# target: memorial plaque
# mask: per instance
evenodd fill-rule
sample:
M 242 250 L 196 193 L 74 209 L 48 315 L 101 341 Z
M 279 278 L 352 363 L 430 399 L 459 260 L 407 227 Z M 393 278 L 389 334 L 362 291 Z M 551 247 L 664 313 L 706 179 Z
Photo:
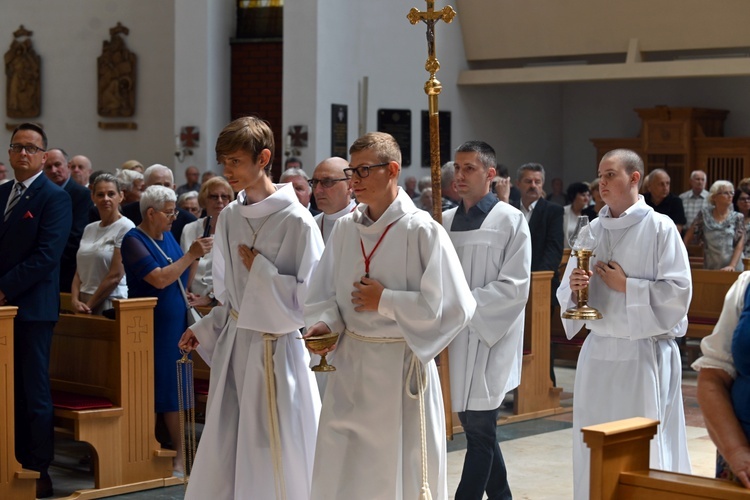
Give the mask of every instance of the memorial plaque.
M 348 154 L 348 141 L 347 137 L 348 119 L 348 109 L 347 105 L 337 104 L 331 104 L 331 156 L 340 157 L 346 159 Z
M 439 130 L 440 150 L 440 164 L 443 165 L 448 161 L 452 160 L 451 139 L 451 111 L 439 111 L 438 115 L 440 131 Z M 421 113 L 421 166 L 426 167 L 431 167 L 430 150 L 429 111 L 423 110 Z
M 391 134 L 399 144 L 402 155 L 402 167 L 411 165 L 411 111 L 408 109 L 378 109 L 377 130 Z

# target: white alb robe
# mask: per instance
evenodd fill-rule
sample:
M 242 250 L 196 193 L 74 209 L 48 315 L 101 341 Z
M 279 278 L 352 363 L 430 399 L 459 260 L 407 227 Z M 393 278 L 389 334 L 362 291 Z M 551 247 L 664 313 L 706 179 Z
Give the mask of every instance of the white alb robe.
M 348 204 L 348 205 L 338 212 L 331 214 L 326 214 L 322 212 L 314 217 L 316 223 L 322 233 L 323 241 L 327 242 L 333 229 L 335 222 L 340 218 L 352 212 L 356 206 L 356 202 L 352 199 Z
M 589 266 L 593 271 L 596 260 L 614 261 L 620 264 L 627 277 L 626 293 L 617 292 L 606 286 L 596 274 L 591 278 L 588 304 L 602 312 L 603 319 L 585 322 L 591 332 L 585 340 L 578 359 L 574 391 L 573 439 L 574 490 L 576 499 L 588 499 L 590 452 L 582 440 L 581 427 L 638 416 L 661 421 L 651 445 L 650 464 L 652 468 L 690 474 L 691 468 L 687 447 L 684 412 L 681 388 L 681 360 L 679 350 L 674 338 L 684 336 L 687 325 L 687 313 L 692 294 L 691 274 L 687 252 L 675 225 L 667 216 L 657 213 L 639 195 L 639 200 L 618 218 L 611 218 L 608 207 L 603 208 L 589 228 L 598 243 Z M 576 296 L 570 289 L 569 277 L 578 260 L 571 257 L 556 295 L 563 311 L 576 305 Z M 584 322 L 563 319 L 563 324 L 568 338 L 572 338 L 581 328 Z
M 274 469 L 269 442 L 269 421 L 264 369 L 264 332 L 277 335 L 273 356 L 283 469 L 287 499 L 306 500 L 309 496 L 320 402 L 314 379 L 308 366 L 309 358 L 298 329 L 303 326 L 302 306 L 307 295 L 311 275 L 322 253 L 323 241 L 309 211 L 298 202 L 291 184 L 284 184 L 270 197 L 251 205 L 242 205 L 243 193 L 222 211 L 218 218 L 213 249 L 214 292 L 221 303 L 192 328 L 201 344 L 199 353 L 212 366 L 206 420 L 185 499 L 216 500 L 249 498 L 276 499 Z M 242 262 L 238 250 L 239 244 L 252 245 L 252 229 L 259 232 L 254 246 L 259 252 L 249 273 Z M 237 321 L 229 311 L 233 309 L 239 313 Z
M 307 327 L 323 320 L 334 332 L 341 332 L 333 363 L 337 371 L 330 373 L 321 413 L 313 477 L 312 498 L 316 500 L 410 500 L 418 498 L 422 481 L 422 471 L 419 404 L 406 391 L 416 392 L 416 382 L 407 373 L 414 353 L 426 375 L 425 401 L 428 479 L 433 499 L 447 499 L 445 428 L 441 388 L 434 359 L 468 323 L 476 307 L 453 247 L 444 229 L 418 208 L 400 188 L 397 198 L 377 221 L 367 227 L 364 215 L 367 206 L 360 204 L 352 215 L 338 220 L 313 278 L 305 307 L 305 319 Z M 388 225 L 394 223 L 371 258 L 370 276 L 385 286 L 377 311 L 356 312 L 351 301 L 355 283 L 366 273 L 359 239 L 369 255 Z M 366 342 L 343 334 L 345 328 L 361 336 L 373 338 L 399 338 L 405 342 L 387 343 Z
M 469 325 L 451 342 L 449 349 L 452 410 L 458 412 L 469 410 L 479 411 L 492 410 L 500 406 L 506 393 L 520 385 L 521 375 L 525 313 L 530 284 L 531 245 L 528 225 L 522 213 L 507 203 L 497 203 L 488 214 L 479 229 L 467 231 L 450 231 L 457 208 L 446 211 L 443 215 L 443 223 L 455 247 L 477 307 Z

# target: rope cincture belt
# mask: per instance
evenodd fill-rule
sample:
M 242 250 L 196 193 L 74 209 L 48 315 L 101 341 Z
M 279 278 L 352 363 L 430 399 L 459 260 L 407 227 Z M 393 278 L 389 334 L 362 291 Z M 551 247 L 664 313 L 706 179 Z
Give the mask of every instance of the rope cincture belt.
M 427 451 L 426 434 L 426 420 L 424 394 L 427 386 L 427 377 L 422 364 L 419 360 L 416 354 L 412 353 L 410 364 L 407 374 L 405 389 L 406 394 L 412 399 L 418 399 L 419 403 L 420 423 L 421 452 L 422 470 L 422 485 L 419 500 L 432 500 L 428 477 Z M 373 343 L 398 343 L 405 342 L 405 339 L 401 337 L 368 337 L 360 335 L 347 329 L 343 330 L 347 336 L 359 341 Z M 417 393 L 415 394 L 410 391 L 410 382 L 415 375 L 417 379 Z
M 280 429 L 276 393 L 273 356 L 273 343 L 279 338 L 275 335 L 267 333 L 263 333 L 264 349 L 264 357 L 265 379 L 270 436 L 269 437 L 271 454 L 274 467 L 274 472 L 276 496 L 277 500 L 286 500 L 286 495 L 281 448 Z M 230 309 L 230 315 L 237 321 L 239 317 L 239 313 L 234 309 Z

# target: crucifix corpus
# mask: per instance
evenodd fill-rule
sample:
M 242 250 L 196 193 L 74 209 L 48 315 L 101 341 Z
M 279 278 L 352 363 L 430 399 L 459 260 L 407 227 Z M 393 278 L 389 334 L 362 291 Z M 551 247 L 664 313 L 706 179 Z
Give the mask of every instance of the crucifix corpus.
M 435 78 L 435 74 L 440 68 L 440 64 L 436 57 L 435 42 L 435 24 L 442 19 L 446 23 L 451 23 L 456 14 L 455 10 L 449 5 L 438 11 L 434 10 L 434 1 L 426 0 L 428 10 L 422 11 L 412 7 L 406 18 L 414 25 L 421 21 L 427 25 L 427 33 L 428 57 L 425 64 L 425 70 L 430 73 L 430 77 L 424 86 L 424 90 L 428 97 L 429 106 L 430 156 L 433 202 L 432 213 L 434 218 L 438 223 L 442 223 L 442 207 L 441 166 L 439 136 L 439 116 L 438 97 L 442 89 L 441 83 Z M 450 388 L 448 351 L 444 350 L 439 356 L 439 372 L 442 388 L 445 412 L 446 432 L 448 439 L 453 439 L 453 430 Z

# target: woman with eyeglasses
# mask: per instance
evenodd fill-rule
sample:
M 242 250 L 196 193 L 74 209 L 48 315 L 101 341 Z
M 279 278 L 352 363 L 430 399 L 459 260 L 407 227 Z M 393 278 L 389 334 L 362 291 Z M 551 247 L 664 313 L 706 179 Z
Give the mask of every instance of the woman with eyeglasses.
M 101 315 L 104 310 L 112 308 L 112 299 L 128 297 L 121 252 L 120 248 L 125 234 L 134 227 L 134 223 L 121 214 L 119 210 L 123 197 L 118 180 L 112 174 L 107 173 L 97 176 L 92 188 L 92 198 L 102 220 L 88 224 L 84 229 L 77 255 L 77 267 L 71 287 L 71 303 L 76 312 Z
M 187 252 L 194 241 L 204 235 L 208 226 L 208 234 L 213 237 L 219 214 L 235 197 L 232 189 L 228 182 L 222 177 L 213 177 L 202 184 L 198 199 L 201 208 L 205 210 L 207 216 L 187 224 L 183 230 L 180 243 L 183 251 Z M 215 305 L 215 298 L 213 292 L 212 263 L 212 252 L 207 252 L 198 262 L 194 276 L 189 280 L 188 295 L 191 305 L 196 306 L 204 306 Z
M 742 257 L 745 241 L 745 220 L 742 213 L 734 211 L 732 201 L 735 194 L 733 184 L 725 180 L 720 180 L 713 183 L 709 191 L 708 203 L 702 208 L 683 238 L 686 245 L 693 243 L 694 239 L 698 239 L 704 250 L 704 269 L 709 269 L 725 271 L 743 271 Z
M 141 224 L 127 233 L 123 240 L 121 249 L 127 280 L 129 298 L 142 297 L 156 297 L 158 301 L 154 309 L 154 341 L 155 409 L 157 413 L 162 413 L 173 445 L 177 453 L 173 461 L 173 468 L 177 475 L 184 473 L 178 407 L 178 395 L 175 362 L 182 357 L 177 344 L 182 334 L 187 328 L 187 306 L 178 279 L 184 289 L 187 285 L 190 267 L 201 257 L 212 250 L 213 238 L 197 238 L 185 254 L 170 231 L 172 224 L 176 217 L 176 193 L 171 189 L 158 185 L 152 185 L 145 190 L 140 199 Z

